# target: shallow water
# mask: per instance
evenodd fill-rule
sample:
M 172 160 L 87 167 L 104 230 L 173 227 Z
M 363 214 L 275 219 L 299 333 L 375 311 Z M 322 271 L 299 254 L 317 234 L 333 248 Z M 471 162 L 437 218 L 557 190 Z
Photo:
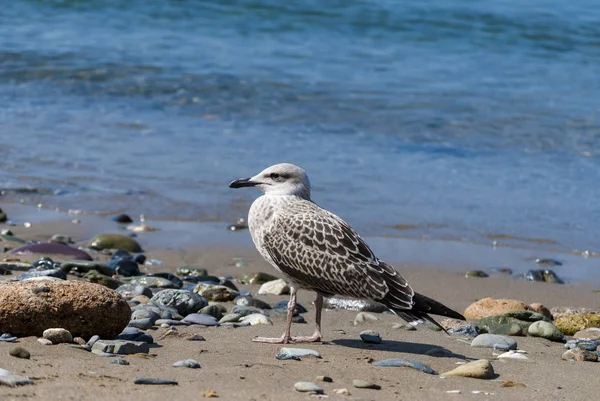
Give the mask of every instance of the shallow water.
M 8 2 L 0 11 L 0 184 L 4 191 L 1 200 L 89 211 L 143 213 L 155 219 L 225 221 L 243 215 L 256 192 L 228 190 L 227 185 L 233 178 L 252 175 L 270 164 L 286 160 L 303 166 L 312 178 L 314 201 L 339 214 L 367 236 L 395 235 L 538 247 L 550 250 L 599 250 L 600 160 L 600 3 L 590 0 L 570 1 L 428 1 L 415 6 L 385 1 L 303 2 L 249 1 L 210 2 L 74 1 L 18 1 Z

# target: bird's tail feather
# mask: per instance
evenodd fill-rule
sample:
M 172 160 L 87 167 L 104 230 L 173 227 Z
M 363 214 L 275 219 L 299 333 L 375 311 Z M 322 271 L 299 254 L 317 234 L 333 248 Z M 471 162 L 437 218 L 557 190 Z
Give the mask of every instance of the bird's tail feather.
M 395 314 L 409 323 L 421 320 L 426 320 L 434 324 L 448 334 L 446 330 L 436 321 L 428 313 L 463 320 L 465 320 L 464 316 L 457 312 L 447 307 L 439 302 L 420 294 L 415 293 L 413 297 L 413 306 L 410 310 L 396 309 L 391 309 Z

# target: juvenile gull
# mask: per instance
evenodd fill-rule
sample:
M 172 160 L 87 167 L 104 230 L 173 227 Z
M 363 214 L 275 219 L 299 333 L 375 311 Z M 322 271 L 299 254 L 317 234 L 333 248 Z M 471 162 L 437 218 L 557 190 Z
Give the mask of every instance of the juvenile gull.
M 321 340 L 321 311 L 324 297 L 338 295 L 362 299 L 371 299 L 384 305 L 398 316 L 409 322 L 425 319 L 441 327 L 428 313 L 465 320 L 463 316 L 438 302 L 415 292 L 401 275 L 390 265 L 378 259 L 360 236 L 342 219 L 313 203 L 310 198 L 310 182 L 304 170 L 292 164 L 284 163 L 269 167 L 254 177 L 238 179 L 230 183 L 229 188 L 258 187 L 264 194 L 254 201 L 249 211 L 248 222 L 251 235 L 257 249 L 263 257 L 291 282 L 291 291 L 284 334 L 278 338 L 256 337 L 254 341 L 274 343 L 312 342 Z M 310 337 L 292 337 L 290 333 L 293 314 L 296 303 L 296 294 L 299 289 L 314 290 L 317 294 L 314 304 L 316 308 L 316 332 Z

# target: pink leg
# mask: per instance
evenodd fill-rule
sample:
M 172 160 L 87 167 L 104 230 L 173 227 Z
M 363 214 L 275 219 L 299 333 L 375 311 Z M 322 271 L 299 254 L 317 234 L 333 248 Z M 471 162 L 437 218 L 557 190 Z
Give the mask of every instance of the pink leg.
M 296 306 L 296 294 L 297 290 L 291 286 L 290 289 L 290 299 L 288 303 L 287 316 L 284 332 L 282 336 L 277 338 L 260 337 L 256 337 L 251 341 L 269 343 L 283 344 L 287 344 L 293 341 L 290 334 L 293 315 L 294 310 Z
M 292 337 L 291 341 L 295 343 L 300 342 L 317 342 L 321 341 L 322 337 L 321 330 L 321 316 L 323 301 L 323 297 L 320 295 L 318 293 L 314 303 L 316 310 L 316 318 L 315 316 L 316 329 L 315 333 L 311 336 Z

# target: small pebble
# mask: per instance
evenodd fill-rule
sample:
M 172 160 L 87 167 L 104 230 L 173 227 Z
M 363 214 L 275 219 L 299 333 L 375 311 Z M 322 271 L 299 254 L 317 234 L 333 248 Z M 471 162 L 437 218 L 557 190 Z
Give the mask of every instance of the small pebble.
M 0 376 L 8 376 L 12 375 L 12 372 L 9 371 L 5 369 L 0 368 Z
M 358 325 L 366 322 L 379 320 L 379 318 L 375 315 L 371 313 L 367 312 L 359 312 L 356 316 L 354 320 L 354 325 Z
M 361 331 L 360 336 L 364 343 L 380 344 L 382 341 L 380 334 L 378 332 L 371 330 Z
M 530 359 L 527 356 L 521 353 L 512 350 L 501 354 L 496 357 L 499 359 L 511 359 L 526 360 Z
M 289 355 L 299 357 L 312 357 L 321 358 L 321 354 L 316 351 L 311 349 L 298 348 L 282 347 L 278 355 Z
M 134 384 L 145 385 L 178 385 L 177 381 L 168 380 L 164 379 L 154 378 L 136 377 L 134 380 Z
M 200 364 L 196 361 L 193 359 L 187 359 L 185 360 L 181 360 L 176 362 L 171 366 L 176 367 L 185 367 L 194 369 L 201 368 Z
M 352 382 L 354 387 L 358 388 L 373 389 L 378 390 L 382 387 L 378 385 L 367 381 L 358 379 L 354 379 Z
M 198 334 L 193 334 L 193 335 L 185 339 L 188 341 L 206 341 L 206 340 L 202 335 Z
M 30 353 L 25 349 L 21 347 L 16 347 L 9 350 L 9 355 L 13 356 L 14 357 L 25 359 L 30 359 Z
M 53 342 L 51 340 L 44 338 L 38 338 L 37 340 L 40 344 L 45 345 L 53 345 Z
M 314 393 L 321 394 L 323 393 L 323 389 L 317 384 L 313 382 L 296 382 L 294 386 L 295 390 L 301 392 L 310 392 Z
M 442 377 L 453 376 L 458 376 L 474 378 L 483 379 L 489 379 L 493 378 L 494 374 L 493 367 L 487 359 L 478 360 L 464 364 L 450 371 L 441 374 Z
M 317 375 L 316 380 L 325 382 L 329 382 L 329 383 L 333 382 L 333 379 L 331 377 L 327 376 L 318 376 Z
M 389 359 L 378 361 L 372 363 L 373 366 L 384 367 L 407 367 L 422 371 L 422 372 L 434 375 L 437 375 L 437 372 L 428 366 L 418 361 L 406 358 L 392 358 L 394 359 Z
M 264 315 L 259 313 L 254 313 L 256 314 L 251 314 L 244 317 L 241 320 L 242 323 L 250 323 L 251 326 L 263 324 L 261 325 L 270 325 L 274 324 Z
M 115 358 L 110 361 L 110 364 L 124 365 L 129 365 L 130 363 L 126 360 L 122 358 Z
M 491 334 L 480 334 L 472 340 L 471 345 L 472 347 L 487 348 L 492 348 L 499 345 L 504 347 L 508 350 L 513 349 L 517 349 L 517 344 L 514 340 L 507 336 Z M 499 349 L 498 347 L 494 349 Z
M 9 376 L 0 376 L 0 386 L 5 385 L 3 386 L 13 387 L 27 385 L 31 385 L 35 383 L 27 377 L 23 376 L 11 375 L 7 375 Z
M 347 388 L 341 388 L 339 389 L 334 389 L 333 392 L 338 395 L 350 396 L 351 394 Z
M 63 328 L 48 328 L 43 333 L 43 338 L 51 341 L 52 344 L 71 343 L 73 339 L 71 333 L 67 330 Z
M 204 314 L 192 313 L 186 316 L 183 320 L 183 321 L 191 324 L 195 324 L 207 326 L 214 326 L 219 325 L 217 321 L 213 316 Z
M 2 333 L 4 334 L 0 335 L 0 342 L 13 342 L 17 340 L 17 337 L 10 335 L 12 334 L 6 333 Z

